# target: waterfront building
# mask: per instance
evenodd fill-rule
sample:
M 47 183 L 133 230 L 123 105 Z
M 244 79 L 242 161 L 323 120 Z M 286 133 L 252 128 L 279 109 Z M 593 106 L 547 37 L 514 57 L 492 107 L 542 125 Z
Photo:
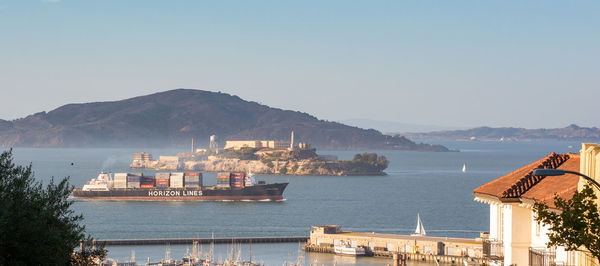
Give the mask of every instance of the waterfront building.
M 165 169 L 180 169 L 183 165 L 183 161 L 182 163 L 181 157 L 177 156 L 159 156 L 159 158 L 158 163 L 164 165 L 165 167 Z
M 570 199 L 578 189 L 579 177 L 575 175 L 569 174 L 562 176 L 550 176 L 544 177 L 531 175 L 535 168 L 553 168 L 574 171 L 580 171 L 581 156 L 577 154 L 557 154 L 553 153 L 541 159 L 485 184 L 474 190 L 475 200 L 490 205 L 490 229 L 488 238 L 483 240 L 484 253 L 494 264 L 513 265 L 575 265 L 578 261 L 578 254 L 574 251 L 566 251 L 564 247 L 547 247 L 549 227 L 540 223 L 535 220 L 536 215 L 532 208 L 536 202 L 543 202 L 552 208 L 555 195 L 565 199 Z
M 143 152 L 139 153 L 134 153 L 134 162 L 135 160 L 140 161 L 152 161 L 152 154 L 147 153 Z
M 294 141 L 294 132 L 292 131 L 290 136 L 290 140 L 230 140 L 226 141 L 224 149 L 231 149 L 238 150 L 242 148 L 255 148 L 262 149 L 260 148 L 280 149 L 284 149 L 293 150 L 297 147 L 304 149 L 309 149 L 311 145 L 304 143 L 298 143 L 298 146 Z
M 481 239 L 439 237 L 420 235 L 406 235 L 384 234 L 372 232 L 355 232 L 343 231 L 339 225 L 323 225 L 321 226 L 313 226 L 310 235 L 310 246 L 318 248 L 331 248 L 338 246 L 347 245 L 351 247 L 362 247 L 369 252 L 377 252 L 381 254 L 392 253 L 419 254 L 433 256 L 445 256 L 451 259 L 457 259 L 454 257 L 471 258 L 475 259 L 482 258 L 482 243 Z
M 226 141 L 224 149 L 231 149 L 238 150 L 242 148 L 258 148 L 285 149 L 290 146 L 290 141 L 280 140 L 235 140 L 233 141 Z

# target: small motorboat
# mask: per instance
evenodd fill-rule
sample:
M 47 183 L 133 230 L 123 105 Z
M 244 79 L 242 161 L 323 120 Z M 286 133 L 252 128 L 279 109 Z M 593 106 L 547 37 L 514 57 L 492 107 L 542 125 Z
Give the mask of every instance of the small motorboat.
M 364 256 L 366 253 L 365 249 L 361 247 L 351 247 L 350 245 L 344 244 L 345 245 L 335 246 L 334 249 L 334 253 L 337 254 L 341 255 L 358 256 Z

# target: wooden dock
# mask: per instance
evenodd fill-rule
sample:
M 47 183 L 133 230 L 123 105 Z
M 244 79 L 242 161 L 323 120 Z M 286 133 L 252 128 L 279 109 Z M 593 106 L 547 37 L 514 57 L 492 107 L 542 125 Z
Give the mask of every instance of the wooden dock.
M 306 242 L 310 238 L 306 236 L 284 236 L 280 237 L 241 237 L 219 238 L 170 238 L 148 239 L 110 239 L 96 240 L 97 243 L 103 243 L 107 246 L 130 245 L 190 245 L 196 242 L 200 244 L 208 244 L 215 243 L 213 244 L 250 243 L 301 243 Z

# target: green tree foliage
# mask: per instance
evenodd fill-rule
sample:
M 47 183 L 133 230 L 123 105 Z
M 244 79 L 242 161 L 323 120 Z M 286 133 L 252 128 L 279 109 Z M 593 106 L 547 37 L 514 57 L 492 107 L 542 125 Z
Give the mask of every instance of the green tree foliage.
M 227 158 L 236 158 L 242 160 L 257 160 L 258 158 L 255 154 L 255 152 L 259 150 L 256 148 L 247 147 L 243 147 L 237 150 L 233 149 L 231 149 L 225 150 L 221 155 L 222 157 Z
M 279 171 L 280 174 L 287 174 L 288 170 L 288 162 L 285 163 L 285 164 Z
M 84 227 L 78 223 L 84 218 L 75 214 L 70 208 L 72 201 L 68 200 L 72 188 L 66 178 L 57 183 L 52 179 L 45 187 L 39 182 L 34 180 L 31 164 L 27 167 L 15 166 L 12 162 L 12 151 L 4 151 L 0 156 L 0 265 L 90 265 L 93 258 L 104 258 L 107 252 L 102 245 L 94 246 L 90 244 L 92 239 L 84 233 Z M 76 251 L 82 241 L 87 244 L 81 249 Z
M 380 167 L 383 170 L 387 168 L 389 163 L 386 157 L 384 156 L 379 156 L 377 160 L 377 161 L 376 165 Z
M 72 255 L 71 265 L 92 265 L 96 264 L 96 261 L 105 258 L 107 251 L 104 247 L 103 243 L 98 244 L 94 242 L 93 238 L 88 236 L 83 240 L 81 242 L 80 249 Z
M 545 224 L 550 226 L 549 240 L 548 247 L 553 246 L 563 246 L 568 250 L 577 250 L 583 247 L 589 251 L 595 257 L 600 259 L 600 215 L 596 201 L 597 198 L 592 188 L 587 183 L 583 190 L 576 192 L 572 199 L 565 200 L 555 195 L 554 201 L 557 211 L 550 209 L 547 205 L 540 203 L 535 204 L 534 209 L 537 214 L 537 220 Z
M 294 164 L 291 169 L 291 172 L 294 173 L 298 170 L 299 166 L 298 164 Z
M 355 163 L 359 163 L 366 164 L 376 167 L 379 171 L 382 171 L 388 167 L 388 161 L 386 157 L 384 156 L 379 156 L 375 153 L 365 153 L 361 154 L 356 154 L 351 162 Z
M 287 165 L 283 167 L 279 170 L 280 175 L 281 174 L 287 174 L 288 171 L 287 166 Z

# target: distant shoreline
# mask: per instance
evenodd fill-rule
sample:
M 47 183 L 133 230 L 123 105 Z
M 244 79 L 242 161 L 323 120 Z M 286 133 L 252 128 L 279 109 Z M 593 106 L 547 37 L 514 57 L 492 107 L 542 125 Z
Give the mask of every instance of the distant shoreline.
M 505 127 L 499 128 L 481 127 L 464 130 L 451 130 L 415 133 L 414 132 L 394 133 L 408 138 L 414 141 L 476 141 L 499 142 L 521 142 L 544 141 L 596 141 L 600 140 L 600 129 L 595 127 L 581 127 L 573 124 L 563 128 L 544 129 L 546 128 L 536 129 L 532 129 Z

